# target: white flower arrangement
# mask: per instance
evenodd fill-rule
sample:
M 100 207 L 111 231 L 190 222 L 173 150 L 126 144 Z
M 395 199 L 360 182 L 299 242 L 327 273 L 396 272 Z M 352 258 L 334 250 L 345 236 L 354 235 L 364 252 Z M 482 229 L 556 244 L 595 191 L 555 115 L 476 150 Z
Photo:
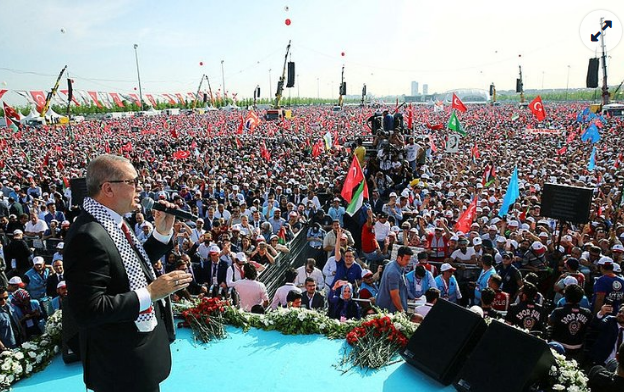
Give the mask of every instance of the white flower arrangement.
M 3 372 L 0 376 L 0 391 L 5 391 L 9 390 L 12 384 L 20 379 L 28 377 L 34 373 L 43 370 L 54 355 L 60 351 L 59 345 L 61 344 L 62 315 L 60 310 L 49 317 L 45 329 L 45 333 L 32 341 L 23 343 L 20 347 L 0 353 L 0 368 Z

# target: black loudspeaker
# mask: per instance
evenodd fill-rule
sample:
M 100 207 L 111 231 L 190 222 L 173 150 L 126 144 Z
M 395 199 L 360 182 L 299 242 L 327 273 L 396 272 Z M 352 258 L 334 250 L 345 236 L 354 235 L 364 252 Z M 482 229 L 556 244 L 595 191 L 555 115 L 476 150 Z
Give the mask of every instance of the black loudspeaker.
M 523 91 L 523 84 L 521 80 L 522 79 L 517 78 L 516 81 L 516 93 L 519 93 Z
M 500 322 L 493 321 L 474 350 L 469 356 L 454 385 L 457 390 L 463 392 L 473 391 L 486 392 L 515 392 L 528 391 L 535 383 L 548 377 L 549 369 L 555 364 L 555 360 L 546 341 L 537 338 L 517 329 Z
M 594 88 L 598 87 L 598 79 L 599 61 L 598 57 L 589 59 L 588 70 L 586 80 L 586 88 Z
M 367 91 L 366 86 L 365 84 L 362 89 L 362 95 L 365 96 L 367 95 Z
M 412 336 L 407 346 L 401 353 L 406 362 L 445 385 L 449 385 L 456 377 L 468 355 L 476 345 L 481 337 L 485 333 L 487 326 L 483 319 L 476 313 L 440 298 L 432 308 L 419 327 Z
M 85 197 L 88 196 L 86 178 L 75 178 L 70 180 L 70 187 L 72 198 L 72 205 L 82 206 Z
M 207 93 L 204 93 L 203 96 L 203 103 L 205 104 L 207 101 L 208 97 Z
M 489 88 L 489 95 L 491 96 L 495 95 L 494 94 L 495 89 L 494 84 L 491 84 Z
M 260 87 L 257 87 L 255 91 L 255 97 L 258 98 L 260 97 Z
M 346 82 L 342 82 L 339 88 L 339 94 L 342 95 L 346 95 Z
M 67 298 L 63 298 L 61 306 L 63 310 L 62 315 L 62 358 L 65 363 L 71 363 L 80 360 L 79 339 L 78 328 L 74 318 L 68 310 Z
M 73 99 L 73 85 L 72 80 L 68 78 L 67 80 L 68 86 L 68 102 L 71 103 Z
M 293 62 L 288 62 L 288 74 L 286 87 L 289 88 L 294 87 L 295 81 L 295 63 Z
M 589 222 L 590 210 L 593 197 L 593 189 L 560 185 L 556 184 L 545 183 L 542 188 L 541 201 L 541 212 L 542 216 L 564 221 L 576 223 L 585 223 Z

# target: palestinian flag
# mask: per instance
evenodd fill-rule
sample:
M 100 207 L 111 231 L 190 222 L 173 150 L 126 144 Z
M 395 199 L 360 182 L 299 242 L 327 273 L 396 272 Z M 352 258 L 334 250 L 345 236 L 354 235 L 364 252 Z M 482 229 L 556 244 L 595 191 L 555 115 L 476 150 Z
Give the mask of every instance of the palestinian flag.
M 11 129 L 15 132 L 19 131 L 20 117 L 21 117 L 17 111 L 13 108 L 8 105 L 3 101 L 3 106 L 6 124 L 6 127 Z
M 461 125 L 454 111 L 451 115 L 451 116 L 447 125 L 447 129 L 453 130 L 464 136 L 467 134 Z
M 357 189 L 353 195 L 353 197 L 346 210 L 346 213 L 352 216 L 362 207 L 364 198 L 368 199 L 369 197 L 367 183 L 365 179 L 363 179 Z
M 486 166 L 484 170 L 482 182 L 483 187 L 488 187 L 493 183 L 494 183 L 496 175 L 495 170 L 495 168 L 493 162 L 489 162 Z

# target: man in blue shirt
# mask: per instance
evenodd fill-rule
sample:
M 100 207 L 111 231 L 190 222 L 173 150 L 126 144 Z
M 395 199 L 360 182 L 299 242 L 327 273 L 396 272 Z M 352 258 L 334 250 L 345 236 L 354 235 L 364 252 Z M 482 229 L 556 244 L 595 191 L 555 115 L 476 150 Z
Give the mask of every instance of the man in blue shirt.
M 328 214 L 332 219 L 333 220 L 338 220 L 338 223 L 339 221 L 341 227 L 344 227 L 344 224 L 343 217 L 345 213 L 345 208 L 340 205 L 340 198 L 337 197 L 333 199 L 331 207 L 328 210 Z
M 11 307 L 9 304 L 9 293 L 5 287 L 0 286 L 0 352 L 9 349 L 15 348 L 19 340 L 19 334 L 18 332 L 19 324 L 14 315 Z
M 384 269 L 376 300 L 376 305 L 382 309 L 385 309 L 392 313 L 399 312 L 405 312 L 407 309 L 407 304 L 408 294 L 405 276 L 403 274 L 402 270 L 409 262 L 413 254 L 412 249 L 406 246 L 401 246 L 398 250 L 396 260 L 389 263 Z

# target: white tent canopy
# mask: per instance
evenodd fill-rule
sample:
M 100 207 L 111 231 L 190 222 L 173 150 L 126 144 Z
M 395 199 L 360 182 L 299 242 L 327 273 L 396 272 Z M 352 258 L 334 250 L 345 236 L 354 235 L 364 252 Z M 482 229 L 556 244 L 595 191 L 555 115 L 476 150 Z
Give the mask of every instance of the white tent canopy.
M 31 120 L 36 119 L 41 119 L 41 117 L 37 111 L 36 110 L 34 106 L 32 106 L 31 105 L 29 114 L 26 116 L 22 116 L 20 123 L 25 123 Z

